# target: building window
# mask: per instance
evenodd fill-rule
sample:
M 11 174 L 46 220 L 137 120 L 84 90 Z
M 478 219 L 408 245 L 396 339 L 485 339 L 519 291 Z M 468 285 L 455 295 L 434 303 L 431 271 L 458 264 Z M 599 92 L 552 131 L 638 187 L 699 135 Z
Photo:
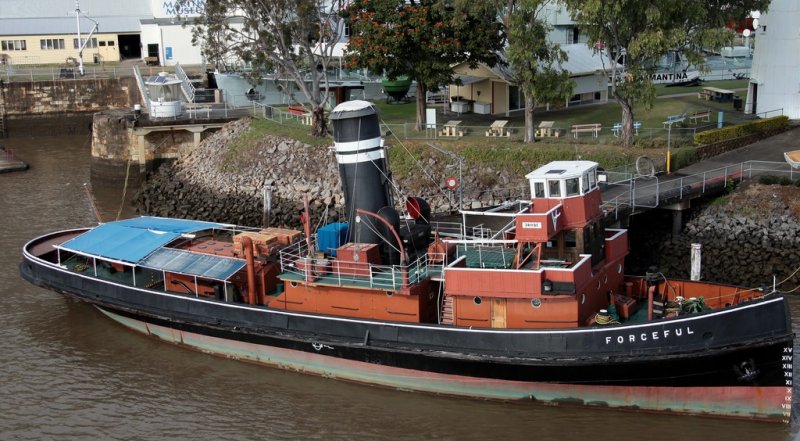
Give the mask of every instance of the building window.
M 344 27 L 343 32 L 345 37 L 349 37 L 351 35 L 350 33 L 351 31 L 349 22 L 345 21 L 344 23 Z
M 99 44 L 100 47 L 105 47 L 106 45 L 106 41 L 100 41 Z
M 108 46 L 111 47 L 115 46 L 115 41 L 108 41 Z
M 26 44 L 26 40 L 2 40 L 1 47 L 3 51 L 20 51 L 27 50 Z
M 86 42 L 86 48 L 96 48 L 97 46 L 97 39 L 95 38 L 90 39 L 92 40 L 82 40 Z M 77 38 L 73 40 L 73 45 L 74 49 L 80 49 L 80 45 Z
M 50 50 L 65 49 L 65 43 L 64 39 L 40 39 L 40 49 L 45 50 Z

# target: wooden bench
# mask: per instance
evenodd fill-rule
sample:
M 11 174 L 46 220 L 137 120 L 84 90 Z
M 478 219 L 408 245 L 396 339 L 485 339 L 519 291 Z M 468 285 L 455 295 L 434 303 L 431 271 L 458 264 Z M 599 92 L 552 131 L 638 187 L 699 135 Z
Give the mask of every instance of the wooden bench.
M 149 66 L 153 66 L 158 65 L 158 57 L 153 56 L 149 56 L 144 58 L 145 64 Z
M 588 124 L 572 125 L 571 132 L 576 139 L 579 133 L 592 133 L 594 137 L 598 137 L 600 131 L 602 127 L 598 122 L 594 124 Z
M 692 123 L 695 124 L 700 120 L 705 120 L 706 122 L 710 122 L 710 117 L 711 113 L 710 109 L 708 109 L 704 111 L 695 112 L 690 115 L 689 118 Z
M 307 112 L 303 106 L 295 105 L 288 105 L 288 113 L 293 116 L 296 116 L 300 122 L 306 125 L 312 125 L 312 117 L 310 112 Z

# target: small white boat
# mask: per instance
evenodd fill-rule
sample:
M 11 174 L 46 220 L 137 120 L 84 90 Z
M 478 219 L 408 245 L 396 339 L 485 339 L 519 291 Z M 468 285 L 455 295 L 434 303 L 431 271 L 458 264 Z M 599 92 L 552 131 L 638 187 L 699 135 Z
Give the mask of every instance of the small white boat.
M 800 169 L 800 150 L 795 150 L 793 151 L 785 152 L 784 155 L 786 162 L 790 164 L 794 169 Z

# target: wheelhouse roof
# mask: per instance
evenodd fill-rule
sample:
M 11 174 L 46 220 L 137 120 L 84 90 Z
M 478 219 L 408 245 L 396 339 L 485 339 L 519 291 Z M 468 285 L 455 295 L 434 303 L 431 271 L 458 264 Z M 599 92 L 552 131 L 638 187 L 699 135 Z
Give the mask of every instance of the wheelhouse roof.
M 598 166 L 598 163 L 590 161 L 554 161 L 533 171 L 526 175 L 526 179 L 560 179 L 580 177 L 584 173 Z
M 103 224 L 62 244 L 59 248 L 87 255 L 136 264 L 155 251 L 184 234 L 208 229 L 230 227 L 225 224 L 153 217 L 139 217 Z

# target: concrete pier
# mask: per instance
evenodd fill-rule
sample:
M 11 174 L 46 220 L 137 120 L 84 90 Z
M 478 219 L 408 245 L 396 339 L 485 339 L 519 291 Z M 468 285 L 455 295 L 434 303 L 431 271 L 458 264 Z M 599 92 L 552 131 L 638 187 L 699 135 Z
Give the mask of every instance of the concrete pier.
M 28 169 L 28 164 L 16 158 L 14 152 L 10 150 L 0 147 L 0 173 L 10 172 L 17 171 L 22 171 Z
M 219 129 L 232 118 L 195 120 L 191 119 L 153 121 L 143 117 L 136 118 L 130 111 L 105 111 L 94 114 L 92 137 L 92 177 L 115 179 L 132 173 L 143 175 L 165 160 L 173 160 L 194 150 L 208 134 Z

